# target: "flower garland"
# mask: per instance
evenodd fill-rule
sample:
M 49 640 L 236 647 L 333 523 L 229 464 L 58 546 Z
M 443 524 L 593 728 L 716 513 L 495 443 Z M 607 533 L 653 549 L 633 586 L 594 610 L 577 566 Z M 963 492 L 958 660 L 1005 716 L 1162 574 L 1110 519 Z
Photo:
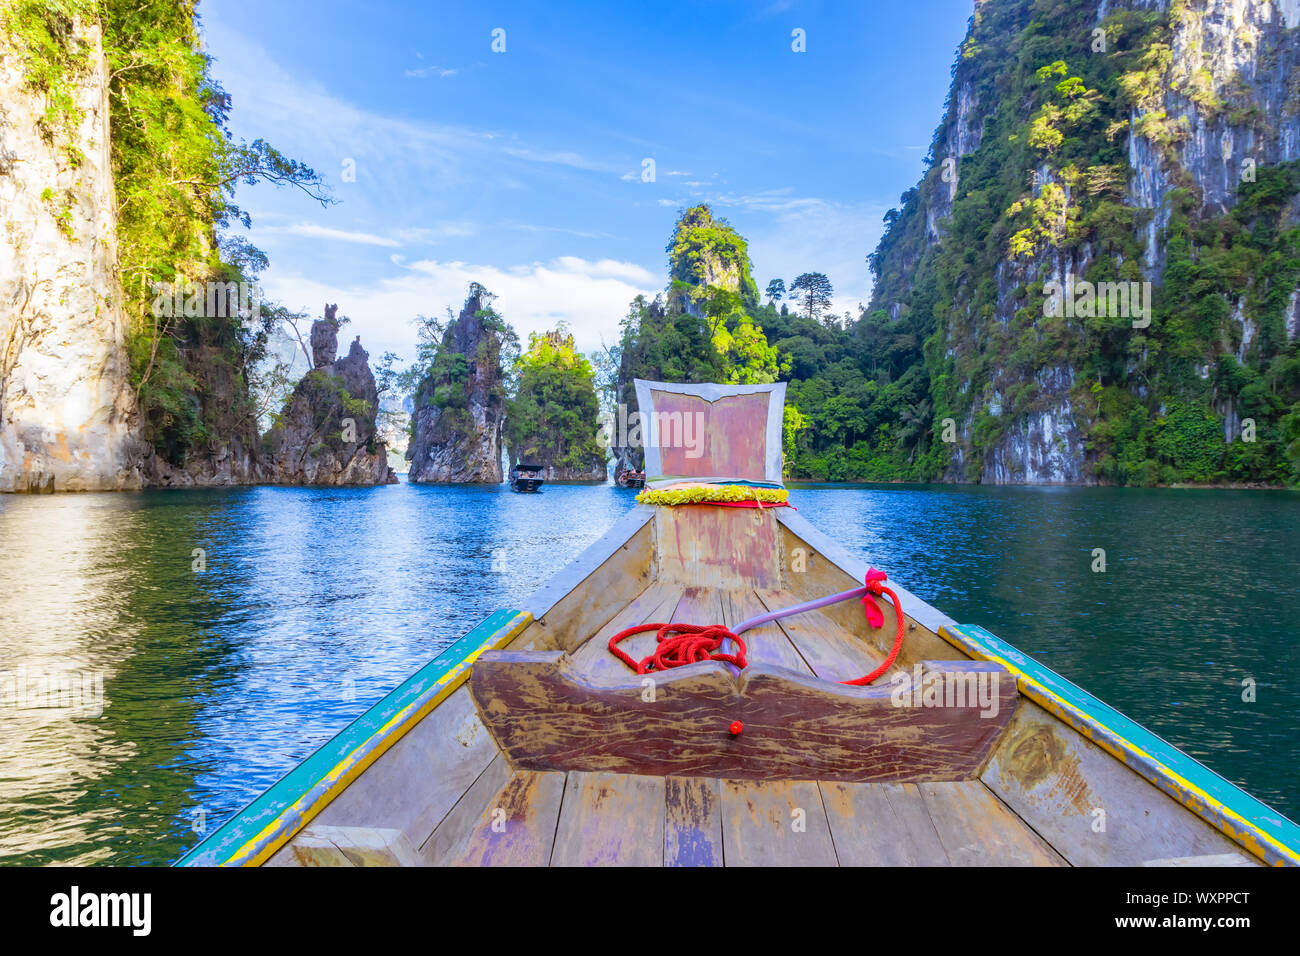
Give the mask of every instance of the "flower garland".
M 648 489 L 642 491 L 636 497 L 637 503 L 670 506 L 704 503 L 728 503 L 757 502 L 761 504 L 785 504 L 788 499 L 788 491 L 783 488 L 763 488 L 744 485 L 697 485 L 691 487 L 656 490 Z

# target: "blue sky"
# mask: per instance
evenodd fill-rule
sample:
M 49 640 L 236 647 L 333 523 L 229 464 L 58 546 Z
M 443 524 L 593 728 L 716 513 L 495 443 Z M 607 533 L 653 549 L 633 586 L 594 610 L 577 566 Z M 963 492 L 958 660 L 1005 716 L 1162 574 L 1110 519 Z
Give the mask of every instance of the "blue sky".
M 254 216 L 250 237 L 272 260 L 263 282 L 269 297 L 319 316 L 324 301 L 337 302 L 371 353 L 414 354 L 413 316 L 458 309 L 471 278 L 498 294 L 496 307 L 524 336 L 568 320 L 584 350 L 613 340 L 631 297 L 666 285 L 666 247 L 678 209 L 706 200 L 748 239 L 757 283 L 810 271 L 826 272 L 835 287 L 837 311 L 853 309 L 870 294 L 866 258 L 881 233 L 881 217 L 917 179 L 949 86 L 951 65 L 972 9 L 971 0 L 850 3 L 386 3 L 202 0 L 199 13 L 215 76 L 233 97 L 231 125 L 235 137 L 263 138 L 327 176 L 338 204 L 323 209 L 292 189 L 241 187 L 237 201 Z M 804 30 L 806 53 L 791 50 L 795 29 Z M 504 52 L 493 52 L 493 30 L 504 30 Z M 654 160 L 654 182 L 644 182 L 645 160 Z

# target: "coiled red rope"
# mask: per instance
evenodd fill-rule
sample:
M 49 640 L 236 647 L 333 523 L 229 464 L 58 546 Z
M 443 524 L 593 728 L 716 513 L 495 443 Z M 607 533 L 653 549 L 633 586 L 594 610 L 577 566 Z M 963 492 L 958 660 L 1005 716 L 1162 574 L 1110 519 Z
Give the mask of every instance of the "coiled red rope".
M 609 639 L 609 650 L 639 674 L 646 674 L 652 669 L 660 671 L 706 660 L 715 660 L 732 664 L 742 669 L 747 666 L 746 645 L 738 635 L 721 626 L 702 626 L 686 624 L 666 624 L 652 623 L 629 628 Z M 653 630 L 658 631 L 658 643 L 654 653 L 637 662 L 617 646 L 619 642 L 635 634 Z M 717 653 L 723 640 L 735 640 L 738 649 L 735 654 Z
M 871 684 L 892 666 L 901 650 L 905 631 L 905 619 L 897 593 L 884 584 L 888 575 L 872 567 L 867 572 L 863 588 L 767 614 L 739 626 L 735 633 L 719 625 L 704 626 L 687 624 L 653 623 L 628 628 L 611 637 L 608 643 L 609 650 L 639 675 L 708 660 L 716 660 L 742 668 L 747 666 L 747 647 L 738 632 L 756 625 L 861 595 L 861 602 L 869 627 L 883 627 L 884 617 L 876 599 L 884 594 L 890 598 L 896 614 L 897 628 L 894 643 L 887 657 L 876 669 L 860 678 L 840 682 L 849 685 L 861 686 Z M 638 662 L 617 645 L 633 634 L 657 631 L 657 645 L 655 651 Z M 725 640 L 735 641 L 736 653 L 718 653 Z

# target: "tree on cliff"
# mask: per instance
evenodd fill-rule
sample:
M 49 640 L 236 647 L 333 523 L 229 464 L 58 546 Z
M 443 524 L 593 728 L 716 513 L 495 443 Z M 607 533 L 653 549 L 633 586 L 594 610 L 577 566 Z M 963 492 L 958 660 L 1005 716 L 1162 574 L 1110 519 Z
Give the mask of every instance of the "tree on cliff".
M 721 289 L 737 294 L 746 308 L 757 307 L 759 297 L 745 241 L 725 219 L 716 219 L 706 203 L 682 211 L 674 228 L 673 237 L 666 250 L 669 255 L 669 302 L 671 307 L 691 309 L 697 295 L 711 289 Z
M 599 406 L 592 365 L 576 349 L 573 337 L 563 322 L 554 332 L 530 335 L 529 346 L 516 362 L 514 396 L 507 404 L 505 430 L 506 445 L 512 460 L 539 464 L 547 468 L 548 478 L 564 480 L 601 480 L 605 477 L 606 459 L 603 448 L 597 439 Z
M 668 245 L 670 283 L 666 294 L 648 302 L 643 295 L 633 300 L 621 324 L 619 345 L 610 352 L 617 360 L 616 399 L 631 409 L 637 407 L 633 381 L 637 378 L 679 382 L 771 383 L 788 368 L 754 316 L 760 311 L 745 239 L 724 220 L 715 219 L 707 204 L 682 211 L 677 220 L 672 240 Z M 639 449 L 614 449 L 621 464 L 640 464 Z
M 805 317 L 819 320 L 829 307 L 833 293 L 833 288 L 827 276 L 821 273 L 803 273 L 793 280 L 790 287 L 791 297 L 799 300 Z

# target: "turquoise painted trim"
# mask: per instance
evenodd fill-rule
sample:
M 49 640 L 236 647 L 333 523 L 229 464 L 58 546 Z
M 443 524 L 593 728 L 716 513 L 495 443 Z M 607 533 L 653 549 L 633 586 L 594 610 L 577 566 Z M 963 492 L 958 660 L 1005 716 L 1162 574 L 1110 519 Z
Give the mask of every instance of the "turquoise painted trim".
M 1021 689 L 1042 704 L 1108 750 L 1120 749 L 1119 759 L 1251 851 L 1271 863 L 1295 863 L 1300 860 L 1300 826 L 1224 778 L 1135 721 L 981 627 L 960 625 L 943 627 L 940 632 L 947 640 L 979 655 L 1008 663 L 1033 685 Z M 1243 832 L 1243 824 L 1257 833 Z
M 228 864 L 238 851 L 286 814 L 324 781 L 338 767 L 360 748 L 373 743 L 379 732 L 399 714 L 421 698 L 486 645 L 490 645 L 499 633 L 513 625 L 524 612 L 504 609 L 494 612 L 345 728 L 177 861 L 176 866 L 210 866 Z

